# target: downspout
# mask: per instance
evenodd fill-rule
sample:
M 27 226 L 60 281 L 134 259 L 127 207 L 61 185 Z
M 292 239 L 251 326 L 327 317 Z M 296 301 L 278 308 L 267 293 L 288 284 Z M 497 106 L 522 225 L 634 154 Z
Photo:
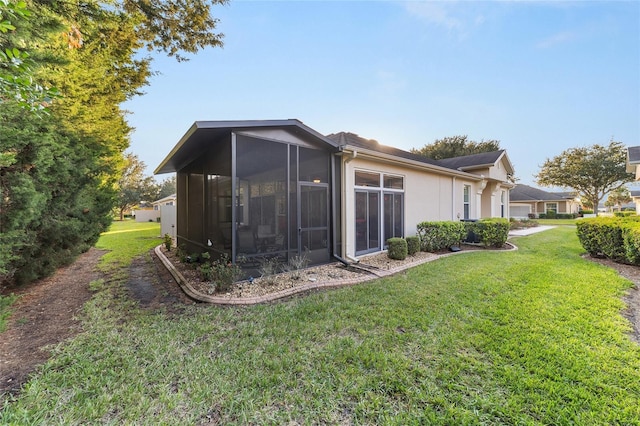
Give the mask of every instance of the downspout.
M 452 209 L 451 214 L 452 214 L 451 218 L 453 218 L 450 220 L 455 221 L 456 219 L 455 207 L 456 203 L 455 201 L 456 199 L 456 192 L 455 188 L 456 180 L 456 176 L 452 176 L 452 196 L 451 205 Z
M 334 257 L 346 265 L 345 258 L 353 263 L 357 263 L 360 261 L 353 257 L 346 254 L 347 251 L 346 248 L 347 237 L 346 232 L 347 227 L 346 220 L 346 214 L 344 214 L 346 207 L 346 191 L 341 191 L 342 197 L 342 201 L 341 203 L 343 216 L 341 222 L 341 230 L 343 237 L 343 246 L 345 249 L 342 257 L 337 256 L 334 252 Z M 345 157 L 343 153 L 342 170 L 342 183 L 346 188 L 347 170 L 347 164 L 356 158 L 358 154 L 357 150 L 352 150 L 349 157 Z M 340 151 L 343 151 L 343 147 L 340 147 Z

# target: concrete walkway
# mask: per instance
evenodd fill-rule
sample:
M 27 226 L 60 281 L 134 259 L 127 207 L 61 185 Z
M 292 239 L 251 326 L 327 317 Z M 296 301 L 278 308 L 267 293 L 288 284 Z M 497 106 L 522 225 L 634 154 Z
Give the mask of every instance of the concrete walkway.
M 555 228 L 555 226 L 542 225 L 540 226 L 534 227 L 516 230 L 509 231 L 509 235 L 510 237 L 515 236 L 525 236 Z

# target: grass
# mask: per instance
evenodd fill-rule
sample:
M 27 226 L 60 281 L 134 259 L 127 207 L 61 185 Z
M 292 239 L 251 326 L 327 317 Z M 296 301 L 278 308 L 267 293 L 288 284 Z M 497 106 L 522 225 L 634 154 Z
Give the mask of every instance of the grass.
M 541 225 L 548 225 L 552 226 L 565 225 L 575 225 L 576 221 L 576 219 L 534 219 Z
M 10 295 L 6 295 L 4 296 L 0 295 L 0 333 L 6 330 L 7 320 L 11 313 L 10 308 L 13 303 L 17 300 L 17 296 L 12 294 Z
M 96 245 L 97 248 L 110 251 L 101 258 L 99 267 L 104 271 L 113 271 L 128 265 L 134 257 L 144 254 L 150 249 L 162 243 L 160 236 L 160 224 L 151 222 L 136 222 L 133 220 L 125 220 L 123 221 L 114 221 L 108 231 L 103 233 Z
M 621 315 L 621 296 L 631 285 L 610 269 L 582 259 L 574 228 L 562 227 L 515 240 L 520 249 L 513 252 L 480 252 L 448 257 L 395 276 L 352 287 L 298 298 L 280 304 L 233 309 L 199 305 L 185 308 L 184 314 L 142 312 L 116 297 L 113 289 L 100 290 L 86 307 L 84 317 L 85 332 L 55 351 L 53 358 L 34 375 L 21 394 L 0 412 L 0 423 L 17 424 L 193 424 L 210 422 L 225 424 L 640 424 L 640 347 L 628 338 L 629 324 Z

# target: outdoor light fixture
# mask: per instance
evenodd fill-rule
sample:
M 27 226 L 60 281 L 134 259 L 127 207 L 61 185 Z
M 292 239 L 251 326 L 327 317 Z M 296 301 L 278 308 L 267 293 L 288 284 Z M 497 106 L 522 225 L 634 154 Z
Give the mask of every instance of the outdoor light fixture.
M 314 180 L 313 178 L 313 183 L 320 183 L 321 181 L 320 179 L 316 178 Z

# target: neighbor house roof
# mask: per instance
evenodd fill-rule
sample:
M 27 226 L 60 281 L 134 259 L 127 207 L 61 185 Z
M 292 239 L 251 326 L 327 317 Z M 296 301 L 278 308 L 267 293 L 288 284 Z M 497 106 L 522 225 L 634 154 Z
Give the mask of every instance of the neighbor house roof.
M 626 168 L 627 172 L 634 173 L 636 172 L 636 168 L 640 163 L 640 146 L 636 146 L 632 147 L 627 147 L 627 161 Z
M 640 190 L 634 190 L 630 191 L 631 198 L 632 197 L 640 197 Z
M 567 199 L 561 195 L 560 195 L 529 186 L 528 185 L 518 184 L 514 188 L 510 190 L 509 198 L 510 202 L 527 201 L 529 202 L 534 201 L 559 201 Z
M 632 164 L 639 164 L 640 162 L 640 146 L 636 146 L 632 147 L 628 147 L 627 150 L 629 162 Z

